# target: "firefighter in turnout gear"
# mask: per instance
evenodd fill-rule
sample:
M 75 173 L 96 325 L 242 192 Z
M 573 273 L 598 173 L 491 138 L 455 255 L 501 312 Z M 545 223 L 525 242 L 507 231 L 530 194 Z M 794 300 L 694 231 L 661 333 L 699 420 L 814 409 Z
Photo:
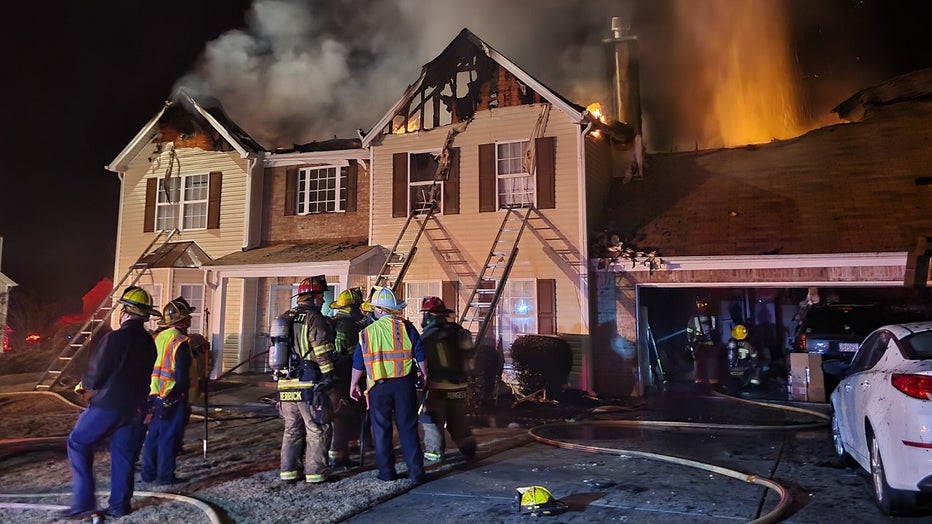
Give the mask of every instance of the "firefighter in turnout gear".
M 690 319 L 687 326 L 687 337 L 689 346 L 694 356 L 695 362 L 695 383 L 718 388 L 720 381 L 720 353 L 717 341 L 718 327 L 716 316 L 710 313 L 708 301 L 697 296 L 696 303 L 696 312 Z
M 762 385 L 763 373 L 769 369 L 770 359 L 767 350 L 761 351 L 748 340 L 749 333 L 745 325 L 739 324 L 732 329 L 731 338 L 726 344 L 729 368 L 732 376 L 740 379 L 742 387 L 756 388 Z
M 86 372 L 75 391 L 81 394 L 89 393 L 88 407 L 81 413 L 67 439 L 67 451 L 72 477 L 72 499 L 69 507 L 56 513 L 56 517 L 72 519 L 87 516 L 98 511 L 93 460 L 96 446 L 109 439 L 110 461 L 110 487 L 109 506 L 102 512 L 109 516 L 120 517 L 130 513 L 130 505 L 134 490 L 134 465 L 138 456 L 145 430 L 144 421 L 150 378 L 156 357 L 155 343 L 143 324 L 151 316 L 159 316 L 159 311 L 153 308 L 151 296 L 142 288 L 132 286 L 125 289 L 118 302 L 122 305 L 119 329 L 104 334 L 99 344 L 91 353 Z
M 297 306 L 279 317 L 288 323 L 288 352 L 284 362 L 275 363 L 279 412 L 284 422 L 281 456 L 280 479 L 289 483 L 300 480 L 301 456 L 303 452 L 304 480 L 309 483 L 323 483 L 328 479 L 327 455 L 332 433 L 333 408 L 328 392 L 335 380 L 333 367 L 334 333 L 329 321 L 321 312 L 327 284 L 326 278 L 322 275 L 304 279 L 298 287 Z M 277 348 L 273 345 L 270 358 Z
M 453 313 L 439 297 L 425 297 L 420 305 L 423 314 L 421 339 L 430 372 L 426 401 L 419 417 L 424 433 L 424 458 L 428 461 L 442 460 L 445 449 L 445 427 L 464 457 L 473 458 L 476 452 L 476 443 L 466 419 L 466 393 L 467 385 L 466 362 L 475 352 L 471 334 L 457 323 L 449 321 L 448 316 Z
M 409 478 L 416 485 L 425 481 L 423 459 L 418 432 L 417 370 L 421 373 L 423 381 L 428 381 L 428 370 L 418 332 L 415 327 L 400 316 L 407 303 L 398 301 L 390 288 L 383 287 L 376 290 L 370 300 L 376 320 L 362 331 L 354 353 L 350 395 L 355 400 L 360 401 L 363 395 L 360 380 L 366 374 L 368 407 L 378 470 L 377 478 L 384 481 L 394 481 L 397 477 L 394 454 L 392 420 L 396 425 Z
M 191 324 L 191 314 L 194 309 L 181 296 L 167 303 L 157 324 L 165 328 L 156 334 L 157 358 L 151 375 L 149 397 L 151 416 L 142 451 L 141 479 L 145 482 L 154 482 L 158 485 L 169 485 L 182 481 L 175 476 L 176 459 L 189 413 L 188 391 L 190 386 L 190 372 L 192 363 L 189 338 L 186 332 Z
M 331 322 L 335 333 L 334 352 L 334 372 L 336 379 L 335 386 L 330 391 L 330 396 L 334 409 L 334 416 L 331 442 L 328 454 L 328 464 L 330 468 L 349 467 L 348 448 L 351 435 L 358 435 L 360 428 L 360 417 L 365 413 L 364 404 L 349 398 L 349 387 L 352 371 L 353 352 L 358 343 L 359 333 L 362 328 L 360 307 L 363 298 L 361 288 L 345 289 L 338 296 L 337 300 L 330 303 L 332 314 Z

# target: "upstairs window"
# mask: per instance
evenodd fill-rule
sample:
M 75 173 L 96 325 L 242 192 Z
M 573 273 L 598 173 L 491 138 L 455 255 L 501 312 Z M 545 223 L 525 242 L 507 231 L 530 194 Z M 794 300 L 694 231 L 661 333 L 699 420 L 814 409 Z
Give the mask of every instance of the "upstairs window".
M 346 211 L 347 191 L 347 167 L 329 166 L 304 168 L 298 170 L 297 179 L 297 192 L 296 213 L 300 215 L 342 211 Z
M 409 153 L 409 186 L 408 209 L 418 214 L 425 214 L 429 209 L 434 201 L 437 206 L 436 213 L 442 213 L 441 195 L 443 194 L 443 181 L 434 182 L 439 164 L 437 156 L 431 153 Z
M 208 174 L 182 176 L 160 180 L 156 209 L 156 230 L 170 230 L 176 228 L 184 230 L 205 229 L 207 225 L 208 191 L 209 183 Z
M 216 229 L 220 227 L 220 204 L 222 173 L 212 172 L 208 174 L 187 175 L 167 178 L 148 178 L 146 188 L 145 211 L 143 231 L 148 232 L 177 229 L 190 230 Z
M 524 163 L 524 158 L 528 145 L 528 141 L 502 142 L 496 145 L 496 171 L 498 208 L 519 207 L 529 207 L 534 204 L 535 194 L 535 184 L 533 175 L 525 170 Z

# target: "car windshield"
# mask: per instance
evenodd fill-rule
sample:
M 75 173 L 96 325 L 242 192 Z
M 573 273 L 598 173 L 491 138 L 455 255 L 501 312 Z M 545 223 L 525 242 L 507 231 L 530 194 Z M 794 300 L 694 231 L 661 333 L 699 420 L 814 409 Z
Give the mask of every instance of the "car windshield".
M 810 311 L 805 322 L 807 333 L 813 333 L 822 334 L 826 333 L 839 334 L 866 335 L 876 327 L 879 319 L 878 311 L 872 308 L 828 308 Z
M 932 331 L 925 331 L 905 337 L 902 341 L 905 353 L 910 360 L 919 360 L 932 359 Z

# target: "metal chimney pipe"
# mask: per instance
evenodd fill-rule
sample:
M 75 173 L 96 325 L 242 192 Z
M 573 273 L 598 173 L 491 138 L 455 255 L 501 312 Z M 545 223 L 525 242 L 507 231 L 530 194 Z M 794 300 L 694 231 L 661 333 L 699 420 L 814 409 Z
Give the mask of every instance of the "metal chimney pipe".
M 606 113 L 618 121 L 627 123 L 636 129 L 637 134 L 641 134 L 641 107 L 639 87 L 639 51 L 638 40 L 636 36 L 624 36 L 625 30 L 621 17 L 611 17 L 611 27 L 613 38 L 603 40 L 606 49 L 608 87 L 611 94 L 610 106 Z

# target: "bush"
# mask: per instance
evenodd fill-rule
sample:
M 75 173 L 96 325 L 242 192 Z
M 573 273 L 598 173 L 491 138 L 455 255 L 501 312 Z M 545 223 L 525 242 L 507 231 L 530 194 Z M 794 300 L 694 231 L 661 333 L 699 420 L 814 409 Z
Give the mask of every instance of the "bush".
M 516 339 L 511 348 L 511 353 L 519 386 L 524 393 L 528 394 L 544 388 L 549 396 L 557 398 L 567 382 L 572 366 L 573 355 L 569 344 L 564 340 L 558 337 L 541 335 L 525 335 Z

